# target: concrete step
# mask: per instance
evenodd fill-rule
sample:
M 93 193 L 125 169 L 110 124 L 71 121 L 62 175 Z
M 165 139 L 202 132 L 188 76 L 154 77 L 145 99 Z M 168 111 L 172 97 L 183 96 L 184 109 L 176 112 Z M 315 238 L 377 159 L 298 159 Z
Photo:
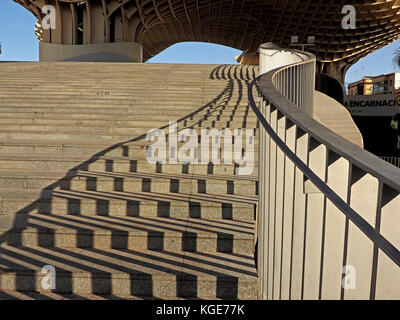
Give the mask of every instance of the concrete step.
M 142 192 L 130 193 L 110 190 L 106 192 L 86 190 L 82 191 L 56 189 L 58 190 L 44 189 L 13 189 L 9 187 L 0 189 L 0 217 L 3 225 L 13 223 L 10 219 L 14 219 L 13 213 L 23 214 L 32 213 L 82 215 L 88 216 L 93 215 L 111 216 L 172 217 L 238 220 L 254 220 L 257 200 L 257 196 L 243 196 L 226 194 L 226 195 L 194 193 L 190 194 L 179 193 L 170 193 L 168 189 L 158 192 Z
M 156 116 L 160 119 L 152 119 L 151 115 L 147 115 L 149 119 L 139 119 L 135 115 L 135 119 L 129 120 L 119 117 L 114 117 L 118 119 L 105 119 L 104 116 L 97 115 L 98 119 L 89 118 L 85 119 L 79 118 L 79 115 L 69 114 L 54 114 L 56 116 L 46 115 L 46 118 L 36 118 L 28 115 L 24 116 L 1 116 L 0 122 L 0 126 L 9 125 L 11 118 L 15 125 L 60 126 L 88 126 L 97 127 L 95 126 L 112 127 L 141 128 L 148 128 L 152 129 L 157 127 L 162 122 L 168 124 L 168 120 L 173 121 L 177 120 L 175 116 Z M 221 125 L 227 128 L 253 128 L 257 127 L 257 119 L 248 117 L 246 115 L 240 116 L 224 114 L 221 116 L 216 115 L 206 116 L 199 115 L 190 119 L 183 121 L 178 128 L 194 125 L 205 127 L 221 127 Z
M 209 103 L 218 96 L 217 94 L 208 96 L 204 98 L 183 99 L 182 95 L 176 95 L 164 96 L 164 100 L 157 97 L 140 97 L 132 96 L 126 97 L 104 96 L 85 96 L 81 95 L 73 96 L 65 95 L 58 97 L 52 97 L 50 103 L 48 98 L 38 98 L 34 96 L 28 96 L 25 98 L 17 96 L 8 97 L 4 98 L 0 97 L 0 105 L 6 106 L 18 103 L 43 106 L 50 105 L 48 106 L 59 105 L 69 105 L 67 106 L 75 105 L 80 106 L 86 104 L 90 104 L 105 105 L 110 107 L 114 106 L 118 106 L 122 103 L 133 105 L 145 105 L 158 107 L 165 106 L 169 106 L 173 107 L 173 103 L 179 106 L 192 106 L 197 104 L 204 105 Z M 239 100 L 239 97 L 230 97 L 228 104 L 233 105 Z
M 54 70 L 53 73 L 58 72 L 63 73 L 63 76 L 55 76 L 50 73 L 52 70 L 45 72 L 24 72 L 29 73 L 22 81 L 17 76 L 18 70 L 7 71 L 2 69 L 2 73 L 10 78 L 11 81 L 22 83 L 28 83 L 36 85 L 48 85 L 54 83 L 80 83 L 84 86 L 86 84 L 90 86 L 93 82 L 112 84 L 130 85 L 138 83 L 137 73 L 141 73 L 140 84 L 148 84 L 156 87 L 170 84 L 182 84 L 190 85 L 194 83 L 203 84 L 218 82 L 220 85 L 224 83 L 231 85 L 233 80 L 254 80 L 254 76 L 241 75 L 236 79 L 231 75 L 226 75 L 225 77 L 217 76 L 211 72 L 196 73 L 196 72 L 185 73 L 174 70 L 170 72 L 166 70 L 155 71 L 137 70 L 132 70 L 134 75 L 128 76 L 126 71 L 120 72 L 115 72 L 111 71 L 105 74 L 103 73 L 95 74 L 99 70 L 86 70 L 86 74 L 82 74 L 75 70 L 71 72 Z M 159 76 L 155 82 L 154 75 L 156 72 Z M 124 78 L 121 77 L 121 73 L 124 73 Z
M 12 229 L 5 234 L 5 241 L 10 245 L 21 245 L 25 247 L 73 248 L 117 249 L 140 250 L 156 250 L 200 252 L 222 252 L 244 254 L 253 251 L 254 241 L 254 226 L 251 222 L 214 220 L 178 218 L 142 217 L 116 217 L 82 216 L 30 214 L 26 217 L 26 221 L 16 220 Z
M 89 158 L 84 156 L 47 154 L 37 154 L 33 153 L 25 154 L 14 154 L 8 153 L 6 154 L 0 154 L 0 169 L 23 170 L 69 170 L 73 169 L 80 170 L 104 172 L 118 172 L 123 173 L 134 172 L 155 174 L 153 173 L 175 174 L 225 176 L 229 181 L 229 177 L 237 175 L 234 165 L 220 164 L 152 164 L 145 160 L 124 157 L 94 156 Z M 255 167 L 251 177 L 258 178 L 258 163 L 255 163 Z
M 98 85 L 91 87 L 87 87 L 86 84 L 81 84 L 80 87 L 63 84 L 56 86 L 35 87 L 30 90 L 13 89 L 9 88 L 0 90 L 0 101 L 14 97 L 22 99 L 27 99 L 31 98 L 35 100 L 49 100 L 65 98 L 77 99 L 83 97 L 90 99 L 114 99 L 118 100 L 135 98 L 139 100 L 143 99 L 147 99 L 164 101 L 170 98 L 177 98 L 183 101 L 189 101 L 219 96 L 226 98 L 239 99 L 243 97 L 242 93 L 226 85 L 205 87 L 202 85 L 188 85 L 183 89 L 181 84 L 156 87 L 150 86 L 140 86 L 132 85 L 128 87 L 107 87 Z
M 14 97 L 27 98 L 32 97 L 36 99 L 44 99 L 43 94 L 50 99 L 56 99 L 60 97 L 72 97 L 76 98 L 80 96 L 91 97 L 95 97 L 104 96 L 108 98 L 114 97 L 119 98 L 130 98 L 134 97 L 139 98 L 146 98 L 148 97 L 163 100 L 170 96 L 176 97 L 182 96 L 182 93 L 186 93 L 189 95 L 184 99 L 189 101 L 193 99 L 204 98 L 204 96 L 219 94 L 227 86 L 216 86 L 204 87 L 203 85 L 199 86 L 186 86 L 183 88 L 179 85 L 173 86 L 169 85 L 167 88 L 154 86 L 150 92 L 146 90 L 149 86 L 131 86 L 123 88 L 104 88 L 98 86 L 90 88 L 91 87 L 72 87 L 57 85 L 59 86 L 46 86 L 46 88 L 40 87 L 31 88 L 29 91 L 21 91 L 20 88 L 16 88 L 13 86 L 2 86 L 0 93 L 0 98 Z M 235 92 L 232 96 L 239 97 L 239 95 Z M 3 89 L 7 87 L 7 91 Z
M 191 89 L 199 91 L 201 89 L 212 92 L 225 89 L 232 89 L 230 81 L 197 78 L 197 77 L 185 80 L 174 79 L 166 80 L 163 82 L 157 82 L 149 76 L 142 76 L 139 82 L 138 79 L 125 79 L 117 80 L 110 78 L 101 79 L 101 78 L 86 80 L 78 77 L 54 78 L 49 78 L 53 80 L 45 82 L 37 76 L 24 79 L 15 78 L 13 74 L 8 74 L 7 82 L 0 80 L 0 85 L 6 89 L 15 90 L 20 88 L 29 89 L 33 89 L 38 91 L 47 89 L 52 90 L 67 90 L 72 89 L 81 90 L 82 92 L 98 90 L 117 92 L 139 89 L 164 90 L 176 90 L 181 89 L 181 92 L 185 92 Z
M 87 114 L 94 110 L 103 113 L 109 111 L 112 115 L 121 112 L 130 112 L 147 110 L 148 113 L 154 111 L 154 113 L 161 112 L 160 108 L 164 108 L 168 111 L 180 112 L 181 117 L 197 112 L 208 109 L 226 108 L 235 108 L 239 103 L 231 101 L 218 104 L 210 105 L 210 99 L 199 101 L 184 101 L 173 98 L 164 101 L 156 100 L 152 101 L 147 99 L 142 101 L 133 99 L 124 99 L 118 102 L 113 99 L 109 101 L 98 99 L 78 99 L 74 101 L 65 97 L 64 99 L 47 101 L 33 101 L 29 99 L 24 100 L 12 99 L 9 101 L 0 101 L 1 110 L 5 112 L 12 112 L 11 108 L 20 112 L 45 112 L 50 111 L 60 113 L 77 113 L 85 111 Z M 248 106 L 245 102 L 237 106 L 243 108 L 237 112 L 247 112 Z
M 0 290 L 0 300 L 40 300 L 70 300 L 101 301 L 120 300 L 127 301 L 131 300 L 135 301 L 156 300 L 163 300 L 172 301 L 187 300 L 186 298 L 172 297 L 148 297 L 138 296 L 119 294 L 108 295 L 96 294 L 73 294 L 57 293 L 49 291 L 44 292 L 24 291 L 20 292 L 18 291 Z
M 79 170 L 80 171 L 71 170 L 67 172 L 63 171 L 26 170 L 16 170 L 0 169 L 0 188 L 30 189 L 34 189 L 38 188 L 83 191 L 96 191 L 105 192 L 114 190 L 127 193 L 144 192 L 164 192 L 168 190 L 172 193 L 179 193 L 188 194 L 192 193 L 211 194 L 221 194 L 244 195 L 253 196 L 257 195 L 257 182 L 256 178 L 245 177 L 237 176 L 233 177 L 215 176 L 189 176 L 184 174 L 142 173 L 95 172 Z
M 244 255 L 226 253 L 176 252 L 165 251 L 98 249 L 84 249 L 30 248 L 19 246 L 13 246 L 2 244 L 0 250 L 2 261 L 0 268 L 0 290 L 4 291 L 33 292 L 46 292 L 51 290 L 43 289 L 42 282 L 44 276 L 41 272 L 45 265 L 53 266 L 56 272 L 54 293 L 77 294 L 125 295 L 153 297 L 217 298 L 232 299 L 257 299 L 257 277 L 252 254 Z
M 113 81 L 125 81 L 129 80 L 133 81 L 137 81 L 137 74 L 130 74 L 126 72 L 129 68 L 133 73 L 138 72 L 142 74 L 145 80 L 152 79 L 154 80 L 154 73 L 157 72 L 158 79 L 163 80 L 180 80 L 183 82 L 198 81 L 206 79 L 210 77 L 212 69 L 194 70 L 186 71 L 188 70 L 170 69 L 164 68 L 161 66 L 155 70 L 147 67 L 145 68 L 137 68 L 134 66 L 128 66 L 124 69 L 115 69 L 107 66 L 105 72 L 104 72 L 98 68 L 87 68 L 83 67 L 82 70 L 78 70 L 75 65 L 69 70 L 66 68 L 54 68 L 53 66 L 49 66 L 47 72 L 42 69 L 33 69 L 29 70 L 29 73 L 25 71 L 28 75 L 23 79 L 37 79 L 38 81 L 45 82 L 50 79 L 53 80 L 78 80 L 83 81 L 88 80 L 89 82 L 94 79 L 98 79 L 104 81 L 108 80 Z M 16 79 L 18 69 L 7 70 L 6 69 L 2 72 L 11 74 Z M 43 74 L 47 75 L 47 78 L 43 79 Z M 124 73 L 124 77 L 121 77 L 121 73 Z M 89 78 L 87 73 L 91 73 Z M 19 72 L 23 72 L 20 68 Z M 217 79 L 221 81 L 225 79 Z M 158 82 L 163 83 L 163 81 Z
M 41 138 L 47 137 L 47 140 L 31 139 L 0 139 L 0 154 L 43 154 L 66 155 L 79 155 L 86 156 L 87 160 L 97 156 L 105 156 L 131 158 L 130 160 L 146 160 L 148 148 L 154 144 L 154 142 L 147 142 L 144 135 L 130 140 L 125 139 L 126 143 L 121 140 L 105 140 L 94 139 L 100 135 L 92 135 L 87 137 L 87 139 L 82 141 L 72 140 L 73 134 L 65 135 L 67 139 L 57 139 L 51 140 L 48 138 L 56 138 L 49 133 L 46 135 L 36 135 Z M 249 152 L 253 151 L 247 147 L 243 138 L 242 143 L 242 152 L 232 149 L 232 162 L 235 162 L 243 156 L 243 151 Z M 259 140 L 257 135 L 254 139 L 254 155 L 255 163 L 257 163 L 258 156 Z M 198 150 L 199 162 L 201 159 L 201 142 Z M 221 163 L 225 162 L 223 149 L 221 152 Z M 212 144 L 210 142 L 210 152 L 209 156 L 211 161 L 212 156 L 211 149 Z M 177 146 L 180 151 L 183 143 L 178 143 Z M 169 143 L 166 147 L 168 152 Z M 169 162 L 170 157 L 166 158 Z
M 207 126 L 212 127 L 214 123 L 223 123 L 231 128 L 238 127 L 242 127 L 244 123 L 248 129 L 258 128 L 257 123 L 253 118 L 244 113 L 242 114 L 227 112 L 223 111 L 219 114 L 212 115 L 202 114 L 191 115 L 190 113 L 184 115 L 173 112 L 164 114 L 157 111 L 154 113 L 147 113 L 147 117 L 155 117 L 147 122 L 146 118 L 142 120 L 142 126 L 147 126 L 153 128 L 168 127 L 169 122 L 177 122 L 179 130 L 191 126 L 195 128 L 201 126 Z M 85 123 L 80 121 L 79 116 L 81 116 L 82 121 L 88 121 L 93 120 L 93 125 L 98 121 L 111 124 L 117 124 L 129 121 L 128 127 L 135 127 L 137 124 L 131 124 L 131 121 L 137 121 L 131 118 L 136 117 L 136 119 L 143 115 L 139 113 L 137 114 L 129 113 L 124 115 L 116 113 L 106 113 L 104 114 L 92 111 L 86 111 L 80 115 L 76 113 L 48 112 L 9 112 L 0 112 L 1 121 L 10 123 L 9 119 L 14 120 L 18 123 L 19 119 L 24 119 L 21 121 L 28 121 L 28 123 L 40 123 L 43 121 L 50 121 L 54 119 L 55 123 L 60 120 L 69 123 Z M 156 119 L 165 117 L 163 119 Z
M 107 134 L 99 133 L 94 133 L 89 130 L 78 130 L 78 127 L 76 131 L 70 132 L 44 131 L 28 130 L 20 131 L 22 130 L 0 130 L 0 141 L 5 140 L 53 140 L 55 145 L 63 145 L 63 141 L 67 142 L 72 140 L 77 142 L 77 144 L 83 142 L 94 142 L 100 140 L 107 143 L 110 149 L 114 149 L 118 145 L 129 143 L 131 141 L 145 140 L 148 133 L 143 130 L 138 133 L 111 133 Z M 255 149 L 258 144 L 258 137 L 254 138 Z
M 98 134 L 111 134 L 112 136 L 125 135 L 134 135 L 147 134 L 147 132 L 152 131 L 156 128 L 154 124 L 151 123 L 147 124 L 142 122 L 142 126 L 127 126 L 107 124 L 108 125 L 73 124 L 71 123 L 67 124 L 63 123 L 55 124 L 27 124 L 9 123 L 1 125 L 1 132 L 39 132 L 45 132 L 57 134 L 69 133 Z M 217 129 L 221 130 L 225 128 L 230 129 L 232 134 L 234 130 L 242 129 L 243 130 L 249 129 L 250 130 L 255 128 L 251 127 L 242 127 L 243 122 L 231 123 L 227 121 L 226 122 L 213 120 L 215 121 L 207 121 L 195 122 L 195 124 L 187 123 L 188 127 L 192 127 L 196 130 L 199 136 L 201 133 L 201 129 Z M 197 122 L 198 126 L 194 127 Z
M 189 94 L 189 99 L 206 97 L 212 95 L 219 95 L 221 91 L 229 89 L 226 84 L 220 85 L 210 84 L 208 87 L 203 84 L 186 85 L 183 89 L 181 84 L 164 86 L 152 86 L 136 84 L 114 87 L 94 83 L 92 86 L 82 85 L 63 84 L 38 86 L 21 86 L 3 84 L 0 91 L 0 98 L 15 96 L 18 97 L 34 97 L 39 98 L 44 95 L 48 95 L 49 98 L 56 98 L 60 96 L 92 96 L 96 97 L 101 96 L 114 97 L 144 97 L 157 98 L 164 100 L 166 96 L 172 95 L 175 96 L 182 96 L 182 94 Z M 236 97 L 239 97 L 238 92 L 231 93 Z
M 124 92 L 129 93 L 129 89 L 135 90 L 153 88 L 156 93 L 161 90 L 170 91 L 178 91 L 183 92 L 192 90 L 195 92 L 201 92 L 203 89 L 206 92 L 215 92 L 216 90 L 226 88 L 233 89 L 233 86 L 229 85 L 229 81 L 208 80 L 193 78 L 185 80 L 169 79 L 168 83 L 152 81 L 151 77 L 144 76 L 139 82 L 138 79 L 129 79 L 119 82 L 109 78 L 105 79 L 91 79 L 87 80 L 79 78 L 75 78 L 55 79 L 51 82 L 44 82 L 37 78 L 26 79 L 22 81 L 15 78 L 10 77 L 9 82 L 0 81 L 0 84 L 5 87 L 10 89 L 11 93 L 15 92 L 19 87 L 30 87 L 36 91 L 42 91 L 48 88 L 54 89 L 58 89 L 62 92 L 68 92 L 69 89 L 76 88 L 78 92 L 96 92 L 97 89 L 109 92 Z M 117 86 L 108 86 L 115 83 L 121 84 Z M 141 94 L 145 94 L 147 92 L 140 92 Z
M 254 221 L 255 217 L 257 197 L 253 196 L 225 195 L 197 194 L 183 194 L 171 193 L 166 190 L 160 193 L 152 192 L 142 192 L 130 193 L 107 190 L 107 192 L 93 191 L 26 189 L 13 189 L 9 187 L 0 189 L 0 225 L 3 229 L 12 228 L 15 218 L 25 220 L 27 214 L 73 215 L 78 216 L 147 217 L 196 218 L 218 220 Z
M 197 74 L 199 73 L 186 74 L 183 79 L 181 73 L 172 76 L 175 72 L 170 73 L 168 77 L 166 77 L 165 72 L 160 72 L 159 76 L 161 81 L 154 81 L 154 71 L 138 70 L 142 73 L 139 82 L 137 75 L 130 76 L 126 75 L 115 78 L 116 74 L 111 72 L 110 75 L 106 75 L 102 74 L 98 75 L 91 74 L 89 78 L 87 75 L 83 77 L 79 75 L 79 71 L 74 70 L 72 74 L 65 72 L 64 76 L 56 75 L 57 76 L 44 72 L 27 72 L 27 77 L 23 79 L 17 75 L 17 71 L 7 71 L 2 68 L 3 74 L 9 75 L 10 82 L 5 81 L 2 77 L 0 81 L 5 84 L 9 83 L 26 84 L 34 85 L 41 84 L 50 86 L 57 85 L 61 83 L 76 83 L 87 84 L 88 86 L 96 84 L 100 85 L 107 83 L 120 83 L 122 86 L 149 85 L 153 84 L 153 86 L 158 87 L 162 86 L 167 87 L 170 85 L 182 83 L 188 85 L 192 84 L 208 86 L 213 83 L 221 86 L 228 82 L 231 79 L 217 79 L 211 78 L 209 73 Z M 43 74 L 47 75 L 48 79 L 43 79 Z M 53 81 L 48 81 L 49 78 Z
M 119 115 L 122 121 L 124 115 L 139 115 L 143 114 L 150 115 L 161 115 L 165 114 L 172 115 L 176 115 L 175 121 L 182 120 L 185 118 L 190 119 L 196 115 L 202 117 L 213 112 L 216 116 L 225 112 L 227 116 L 235 115 L 240 117 L 245 116 L 252 116 L 247 106 L 243 105 L 241 109 L 235 109 L 234 105 L 225 104 L 217 107 L 210 106 L 204 106 L 204 104 L 193 104 L 191 103 L 186 105 L 179 103 L 179 105 L 173 102 L 169 102 L 164 105 L 156 104 L 151 104 L 146 108 L 145 103 L 141 103 L 137 108 L 128 103 L 122 103 L 115 106 L 101 104 L 91 104 L 77 103 L 73 104 L 63 103 L 44 103 L 40 105 L 29 103 L 10 102 L 6 104 L 0 104 L 0 113 L 5 116 L 12 114 L 20 115 L 33 113 L 40 117 L 41 114 L 52 115 L 58 115 L 62 114 L 71 115 L 75 115 L 82 114 L 83 119 L 88 115 L 96 114 L 101 115 L 105 118 L 106 115 Z

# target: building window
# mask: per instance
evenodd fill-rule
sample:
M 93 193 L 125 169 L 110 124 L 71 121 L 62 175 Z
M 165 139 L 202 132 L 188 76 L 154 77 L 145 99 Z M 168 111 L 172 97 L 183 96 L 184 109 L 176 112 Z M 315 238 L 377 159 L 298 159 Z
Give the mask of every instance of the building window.
M 358 84 L 357 87 L 357 95 L 364 95 L 364 84 Z
M 373 84 L 373 93 L 385 93 L 383 92 L 387 91 L 387 80 L 386 82 L 382 81 L 384 82 L 378 82 Z

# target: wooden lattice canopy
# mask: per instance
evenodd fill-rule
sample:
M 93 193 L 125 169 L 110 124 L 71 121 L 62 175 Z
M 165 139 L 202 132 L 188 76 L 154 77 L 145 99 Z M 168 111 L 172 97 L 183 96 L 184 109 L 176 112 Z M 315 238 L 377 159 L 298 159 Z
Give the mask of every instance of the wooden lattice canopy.
M 132 41 L 142 43 L 145 61 L 173 44 L 184 41 L 200 41 L 220 44 L 239 49 L 249 54 L 254 54 L 263 42 L 273 42 L 283 47 L 289 47 L 292 36 L 299 36 L 299 42 L 307 42 L 308 36 L 315 36 L 315 46 L 307 49 L 317 55 L 321 68 L 328 72 L 333 65 L 336 73 L 345 72 L 350 66 L 361 58 L 399 38 L 400 34 L 400 0 L 176 0 L 14 0 L 32 12 L 40 22 L 43 16 L 41 9 L 46 4 L 53 5 L 57 11 L 57 29 L 50 32 L 41 28 L 40 23 L 36 29 L 39 40 L 46 42 L 69 44 L 83 44 L 119 41 Z M 355 30 L 343 30 L 342 25 L 342 8 L 346 5 L 354 5 L 357 11 L 357 22 Z

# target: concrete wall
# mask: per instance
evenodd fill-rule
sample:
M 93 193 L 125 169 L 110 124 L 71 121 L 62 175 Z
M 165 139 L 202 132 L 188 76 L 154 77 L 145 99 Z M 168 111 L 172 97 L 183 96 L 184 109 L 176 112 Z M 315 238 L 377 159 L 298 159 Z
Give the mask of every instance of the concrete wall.
M 52 44 L 41 42 L 39 46 L 39 51 L 40 61 L 74 61 L 97 62 L 137 62 L 139 63 L 143 61 L 142 54 L 142 47 L 139 43 L 133 42 L 122 42 L 97 44 L 79 45 L 72 45 Z
M 279 67 L 286 66 L 295 63 L 306 61 L 307 56 L 300 53 L 291 51 L 286 49 L 283 49 L 276 45 L 272 43 L 266 43 L 260 46 L 260 75 L 261 75 Z

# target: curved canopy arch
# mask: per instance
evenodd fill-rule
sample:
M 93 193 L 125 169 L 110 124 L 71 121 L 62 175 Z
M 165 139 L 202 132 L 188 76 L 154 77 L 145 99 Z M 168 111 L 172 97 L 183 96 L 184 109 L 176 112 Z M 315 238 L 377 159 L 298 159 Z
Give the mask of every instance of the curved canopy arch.
M 76 25 L 76 7 L 85 4 L 84 27 L 84 43 L 104 43 L 112 41 L 138 41 L 143 47 L 143 57 L 145 61 L 177 42 L 191 41 L 211 42 L 235 48 L 251 55 L 256 53 L 260 45 L 265 42 L 272 42 L 282 47 L 289 47 L 292 36 L 298 36 L 300 42 L 306 42 L 309 36 L 315 36 L 315 46 L 307 48 L 317 56 L 321 68 L 328 72 L 333 65 L 336 73 L 343 73 L 353 64 L 370 53 L 392 42 L 400 37 L 400 8 L 395 0 L 226 0 L 49 0 L 14 0 L 35 14 L 40 22 L 40 8 L 47 4 L 54 5 L 58 12 L 58 17 L 61 21 L 57 25 L 60 30 L 54 30 L 51 42 L 46 30 L 42 30 L 42 41 L 66 44 L 74 44 L 74 35 L 67 32 Z M 357 11 L 357 26 L 355 30 L 345 30 L 342 26 L 343 15 L 342 8 L 346 5 L 354 5 Z M 118 20 L 112 31 L 110 17 L 118 12 Z M 118 37 L 112 37 L 111 32 L 119 32 Z

